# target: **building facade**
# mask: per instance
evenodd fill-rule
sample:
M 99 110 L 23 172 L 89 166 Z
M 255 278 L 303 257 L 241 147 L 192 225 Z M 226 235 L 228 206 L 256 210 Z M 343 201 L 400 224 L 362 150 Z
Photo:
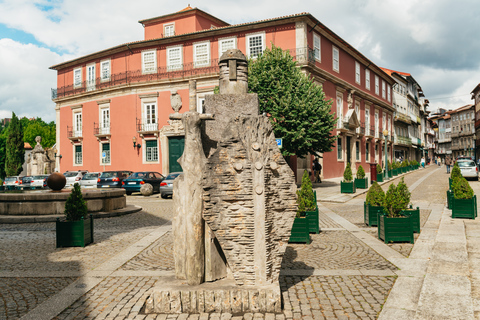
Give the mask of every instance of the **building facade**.
M 475 116 L 475 155 L 476 155 L 475 159 L 480 159 L 480 140 L 479 142 L 480 134 L 480 84 L 478 84 L 471 93 L 472 95 L 472 99 L 474 100 Z
M 474 136 L 475 138 L 475 105 L 466 105 L 451 112 L 451 140 L 452 156 L 455 158 L 462 155 L 474 157 L 475 151 Z
M 187 7 L 180 12 L 140 21 L 145 29 L 145 40 L 120 45 L 52 66 L 57 72 L 57 88 L 52 90 L 52 97 L 56 105 L 57 153 L 62 155 L 58 162 L 59 171 L 86 169 L 92 171 L 115 170 L 154 170 L 165 174 L 182 169 L 176 161 L 183 151 L 184 131 L 181 121 L 168 119 L 169 114 L 173 113 L 171 100 L 180 98 L 184 106 L 179 112 L 188 110 L 188 80 L 197 80 L 197 110 L 202 113 L 205 95 L 212 94 L 218 83 L 218 59 L 223 52 L 231 48 L 239 49 L 252 59 L 258 56 L 271 44 L 289 51 L 303 71 L 311 76 L 317 84 L 322 86 L 327 98 L 333 101 L 331 112 L 338 117 L 337 127 L 332 133 L 338 136 L 333 150 L 322 155 L 323 178 L 341 177 L 347 162 L 351 162 L 354 172 L 360 164 L 369 172 L 369 163 L 381 163 L 384 158 L 384 129 L 392 133 L 393 123 L 392 88 L 394 81 L 390 76 L 310 14 L 306 13 L 236 25 L 231 25 L 199 9 Z M 312 156 L 302 160 L 291 157 L 290 161 L 299 181 L 304 170 L 311 167 Z M 391 134 L 387 136 L 389 157 L 393 154 Z

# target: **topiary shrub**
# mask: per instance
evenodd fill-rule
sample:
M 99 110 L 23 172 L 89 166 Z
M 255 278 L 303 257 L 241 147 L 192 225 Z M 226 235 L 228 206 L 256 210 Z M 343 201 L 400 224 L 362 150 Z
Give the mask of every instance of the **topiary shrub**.
M 351 182 L 353 179 L 353 177 L 351 169 L 350 163 L 348 162 L 346 167 L 344 171 L 343 178 L 344 176 L 344 182 Z
M 455 163 L 451 172 L 451 176 L 450 177 L 452 180 L 453 181 L 458 178 L 462 178 L 463 177 L 461 173 L 461 171 L 458 165 L 458 163 Z
M 365 177 L 365 172 L 362 166 L 363 165 L 360 165 L 357 171 L 356 176 L 357 179 L 364 179 Z
M 385 198 L 385 194 L 383 190 L 379 184 L 375 181 L 374 181 L 368 191 L 366 197 L 366 203 L 372 206 L 381 206 L 384 204 Z
M 474 194 L 473 190 L 466 179 L 464 178 L 465 177 L 455 178 L 452 184 L 452 188 L 454 193 L 454 197 L 457 199 L 469 199 L 473 198 Z
M 388 217 L 401 217 L 400 211 L 407 209 L 408 205 L 410 201 L 410 193 L 407 188 L 405 183 L 402 180 L 397 187 L 392 183 L 387 191 L 385 196 L 384 207 L 384 211 Z
M 376 172 L 378 173 L 382 173 L 382 168 L 378 163 L 376 167 Z
M 64 212 L 67 221 L 76 221 L 80 220 L 85 217 L 88 212 L 86 202 L 83 198 L 79 184 L 75 183 L 71 193 L 67 199 L 65 205 L 65 212 Z
M 314 211 L 316 207 L 315 199 L 312 186 L 312 183 L 310 179 L 309 174 L 307 170 L 305 170 L 302 179 L 301 189 L 297 191 L 297 202 L 298 206 L 297 213 L 297 217 L 305 216 L 305 211 Z
M 397 195 L 401 206 L 405 209 L 407 209 L 410 202 L 411 194 L 407 186 L 404 181 L 404 178 L 402 177 L 396 188 Z

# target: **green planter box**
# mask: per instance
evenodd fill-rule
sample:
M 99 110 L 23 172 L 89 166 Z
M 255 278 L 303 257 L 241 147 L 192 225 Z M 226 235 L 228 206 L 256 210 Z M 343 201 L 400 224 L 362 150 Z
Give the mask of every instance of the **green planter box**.
M 364 202 L 364 223 L 369 226 L 378 226 L 378 215 L 383 213 L 383 206 L 371 206 L 371 205 Z
M 420 233 L 420 210 L 418 206 L 415 210 L 411 206 L 410 209 L 409 209 L 402 211 L 402 214 L 406 216 L 411 216 L 412 222 L 412 228 L 414 233 Z
M 449 190 L 452 190 L 452 185 L 453 181 L 449 176 L 448 180 L 449 178 Z
M 401 167 L 401 173 L 406 173 L 406 167 Z
M 392 169 L 393 176 L 397 176 L 398 174 L 398 170 L 400 169 L 396 168 L 394 169 Z
M 388 170 L 388 177 L 391 178 L 393 177 L 393 171 L 392 170 Z
M 309 228 L 309 232 L 312 233 L 318 234 L 320 230 L 319 225 L 319 216 L 318 207 L 316 207 L 315 211 L 306 211 L 306 216 L 308 220 Z
M 56 226 L 56 247 L 84 247 L 94 241 L 93 234 L 93 217 L 90 215 L 89 217 L 83 220 L 77 221 L 61 221 L 57 217 Z
M 448 209 L 452 209 L 453 203 L 453 191 L 449 190 L 447 190 L 447 207 Z
M 467 218 L 474 219 L 477 215 L 477 208 L 476 195 L 474 195 L 473 198 L 469 199 L 457 199 L 454 197 L 452 197 L 452 203 L 453 201 L 452 210 L 452 218 Z
M 367 189 L 368 187 L 368 178 L 359 179 L 355 178 L 355 188 L 363 189 Z M 378 179 L 378 173 L 377 175 L 377 181 Z
M 294 221 L 291 231 L 291 236 L 289 240 L 289 242 L 294 243 L 304 243 L 309 244 L 310 242 L 309 227 L 309 219 L 306 217 L 302 217 L 298 218 L 295 218 Z
M 382 173 L 377 173 L 377 182 L 384 182 L 384 174 Z
M 414 238 L 412 224 L 412 220 L 411 216 L 397 217 L 388 217 L 382 214 L 378 215 L 378 238 L 382 240 L 386 243 L 393 242 L 407 242 L 414 243 Z
M 355 193 L 356 191 L 356 187 L 354 182 L 345 182 L 341 181 L 341 193 Z

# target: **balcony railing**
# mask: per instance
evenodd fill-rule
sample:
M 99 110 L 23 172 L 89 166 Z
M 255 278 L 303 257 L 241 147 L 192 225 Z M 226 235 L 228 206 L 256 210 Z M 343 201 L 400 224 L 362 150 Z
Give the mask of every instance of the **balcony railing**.
M 94 135 L 99 135 L 97 136 L 106 135 L 110 135 L 110 125 L 108 124 L 104 125 L 106 124 L 95 123 L 94 121 Z
M 129 71 L 113 74 L 111 74 L 109 80 L 102 80 L 100 77 L 89 81 L 84 81 L 76 86 L 72 85 L 59 87 L 55 89 L 51 89 L 51 93 L 52 99 L 57 99 L 72 95 L 81 94 L 88 92 L 93 92 L 115 86 L 172 79 L 194 77 L 194 76 L 217 75 L 219 72 L 218 59 L 211 59 L 209 65 L 200 67 L 192 63 L 184 64 L 174 69 L 167 66 L 158 67 L 156 72 L 144 73 L 141 69 L 133 71 Z M 315 63 L 315 54 L 314 49 L 308 48 L 298 48 L 287 50 L 294 60 L 300 63 Z
M 155 132 L 159 131 L 159 127 L 158 120 L 155 118 L 145 118 L 143 119 L 136 119 L 136 122 L 137 132 Z
M 395 140 L 397 144 L 406 145 L 410 145 L 408 146 L 412 145 L 412 142 L 410 138 L 408 137 L 400 136 L 396 136 Z
M 67 126 L 67 137 L 70 138 L 81 138 L 82 136 L 82 128 L 77 127 L 75 128 L 72 126 Z

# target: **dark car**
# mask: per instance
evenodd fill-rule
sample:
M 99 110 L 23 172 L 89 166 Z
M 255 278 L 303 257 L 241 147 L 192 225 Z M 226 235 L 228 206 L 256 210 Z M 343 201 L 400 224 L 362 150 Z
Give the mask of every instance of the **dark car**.
M 173 182 L 178 176 L 183 175 L 183 172 L 173 172 L 175 173 L 170 173 L 160 185 L 160 189 L 161 197 L 165 198 L 169 196 L 173 196 Z
M 152 172 L 146 171 L 144 172 L 136 172 L 131 175 L 123 181 L 123 185 L 122 187 L 126 190 L 126 194 L 129 195 L 135 192 L 139 192 L 142 185 L 148 183 L 153 186 L 153 192 L 160 192 L 160 184 L 165 178 L 163 175 L 157 172 Z
M 31 186 L 31 184 L 33 180 L 32 176 L 22 176 L 18 184 L 14 187 L 18 190 L 29 190 Z
M 128 177 L 132 172 L 133 171 L 105 171 L 104 173 L 103 171 L 97 181 L 97 188 L 121 188 L 122 186 L 122 181 Z

